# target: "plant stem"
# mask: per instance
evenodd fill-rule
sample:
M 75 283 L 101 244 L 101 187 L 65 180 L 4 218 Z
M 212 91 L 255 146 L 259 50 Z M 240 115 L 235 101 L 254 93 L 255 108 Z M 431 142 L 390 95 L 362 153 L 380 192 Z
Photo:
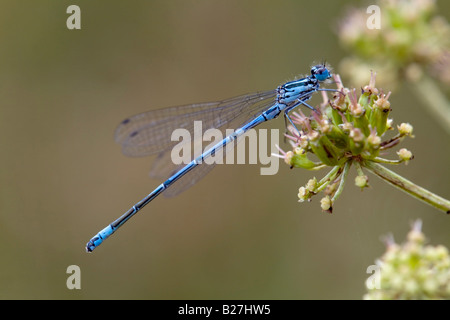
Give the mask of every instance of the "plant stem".
M 360 176 L 364 176 L 364 173 L 360 164 L 358 161 L 355 161 L 354 164 L 358 175 Z
M 438 209 L 443 211 L 448 214 L 450 214 L 450 201 L 439 196 L 415 184 L 392 171 L 379 164 L 372 161 L 365 161 L 361 164 L 374 174 L 401 190 L 432 206 Z
M 316 193 L 320 192 L 324 189 L 325 189 L 328 184 L 333 180 L 335 179 L 336 175 L 339 171 L 340 167 L 339 166 L 335 166 L 329 173 L 318 182 L 318 186 L 319 186 L 315 191 Z
M 437 85 L 434 81 L 424 74 L 421 79 L 415 82 L 410 82 L 412 86 L 412 90 L 417 96 L 423 102 L 428 106 L 428 110 L 435 116 L 435 118 L 447 132 L 450 135 L 450 104 L 444 95 L 439 89 Z
M 345 181 L 351 165 L 352 163 L 351 161 L 347 161 L 344 166 L 343 173 L 342 173 L 340 182 L 337 190 L 334 195 L 332 199 L 331 199 L 333 204 L 334 203 L 338 197 L 339 197 L 343 190 L 344 189 Z
M 373 160 L 373 161 L 378 163 L 393 164 L 399 164 L 403 162 L 405 160 L 391 160 L 378 157 L 375 157 Z

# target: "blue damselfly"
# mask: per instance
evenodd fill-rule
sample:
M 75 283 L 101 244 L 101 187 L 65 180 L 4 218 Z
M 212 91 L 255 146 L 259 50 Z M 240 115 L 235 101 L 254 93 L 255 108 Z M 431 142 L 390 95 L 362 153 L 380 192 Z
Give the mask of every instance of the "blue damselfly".
M 141 156 L 153 154 L 159 154 L 152 172 L 158 176 L 165 175 L 170 177 L 149 194 L 134 205 L 120 217 L 98 233 L 87 244 L 85 249 L 90 253 L 146 205 L 162 193 L 169 195 L 176 195 L 191 186 L 212 169 L 213 165 L 202 164 L 206 158 L 210 157 L 232 145 L 234 141 L 249 130 L 266 121 L 274 119 L 284 112 L 285 119 L 295 126 L 289 118 L 289 112 L 302 104 L 312 110 L 316 110 L 306 103 L 316 91 L 336 91 L 336 90 L 320 88 L 320 84 L 331 77 L 331 71 L 323 64 L 312 66 L 310 75 L 300 79 L 288 82 L 280 86 L 275 90 L 245 95 L 217 102 L 201 103 L 156 110 L 136 115 L 124 120 L 117 128 L 115 136 L 116 141 L 121 144 L 125 154 L 131 156 Z M 235 124 L 238 129 L 182 167 L 168 166 L 167 153 L 175 144 L 170 138 L 172 132 L 179 127 L 192 131 L 194 120 L 202 120 L 204 130 L 211 128 L 223 128 L 228 125 Z M 181 178 L 192 171 L 192 175 L 175 184 Z

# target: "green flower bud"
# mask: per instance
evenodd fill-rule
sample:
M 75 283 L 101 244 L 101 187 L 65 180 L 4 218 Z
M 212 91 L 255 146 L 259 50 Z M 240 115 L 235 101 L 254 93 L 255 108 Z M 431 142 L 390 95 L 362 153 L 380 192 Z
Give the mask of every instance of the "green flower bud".
M 309 191 L 309 190 L 304 187 L 300 187 L 298 193 L 299 202 L 303 202 L 309 199 L 311 195 Z
M 398 157 L 399 155 L 400 160 L 405 161 L 406 164 L 411 160 L 413 159 L 413 155 L 412 155 L 411 151 L 410 151 L 405 148 L 401 148 L 397 153 Z
M 365 175 L 357 175 L 355 179 L 355 185 L 360 188 L 362 189 L 366 187 L 368 187 L 368 177 Z
M 305 187 L 311 192 L 314 192 L 316 190 L 317 186 L 317 180 L 314 176 L 314 178 L 309 180 L 306 185 Z
M 413 137 L 412 133 L 413 131 L 413 126 L 408 123 L 401 123 L 401 124 L 397 126 L 399 133 L 402 136 L 408 136 Z
M 390 106 L 390 102 L 388 100 L 390 93 L 386 94 L 388 95 L 381 94 L 377 97 L 379 98 L 374 102 L 370 120 L 370 124 L 372 128 L 376 128 L 378 135 L 381 136 L 387 129 L 387 122 L 390 110 L 391 110 Z
M 330 197 L 328 196 L 326 196 L 320 200 L 321 205 L 321 209 L 324 211 L 327 211 L 331 213 L 332 207 L 332 202 Z
M 317 164 L 310 160 L 307 156 L 305 149 L 299 148 L 294 149 L 296 150 L 295 152 L 289 151 L 288 150 L 287 154 L 290 153 L 291 155 L 290 159 L 288 163 L 291 167 L 302 168 L 310 170 L 311 169 L 317 166 Z

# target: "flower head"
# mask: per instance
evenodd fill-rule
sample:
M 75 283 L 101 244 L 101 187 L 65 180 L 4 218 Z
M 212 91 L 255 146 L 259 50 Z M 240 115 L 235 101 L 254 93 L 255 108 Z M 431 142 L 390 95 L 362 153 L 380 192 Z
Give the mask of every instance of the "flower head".
M 398 133 L 387 139 L 387 133 L 393 129 L 393 120 L 388 118 L 392 107 L 389 100 L 391 93 L 386 94 L 376 87 L 375 73 L 371 73 L 369 85 L 363 86 L 359 97 L 356 89 L 348 89 L 343 86 L 339 76 L 335 74 L 335 81 L 339 86 L 331 101 L 324 101 L 316 111 L 312 111 L 310 116 L 306 116 L 301 110 L 292 113 L 291 117 L 292 125 L 288 127 L 289 133 L 285 136 L 291 141 L 292 151 L 284 151 L 279 148 L 280 154 L 275 156 L 281 157 L 292 168 L 299 168 L 314 170 L 330 167 L 331 171 L 319 180 L 315 178 L 309 180 L 307 184 L 299 188 L 298 195 L 299 202 L 310 201 L 312 197 L 321 192 L 325 192 L 325 197 L 321 199 L 320 204 L 323 211 L 331 213 L 333 207 L 344 188 L 348 171 L 355 165 L 358 175 L 355 180 L 355 185 L 363 190 L 369 186 L 367 175 L 363 172 L 363 168 L 367 169 L 397 187 L 422 200 L 431 196 L 423 194 L 423 190 L 379 165 L 381 163 L 394 164 L 407 163 L 413 159 L 413 154 L 408 150 L 402 147 L 397 153 L 399 159 L 391 160 L 381 158 L 379 154 L 385 154 L 393 147 L 398 145 L 407 137 L 412 137 L 413 127 L 408 123 L 402 123 L 397 126 Z M 450 202 L 434 195 L 428 203 L 438 202 L 437 208 L 450 212 Z
M 407 241 L 403 244 L 396 244 L 391 236 L 386 243 L 387 249 L 383 256 L 376 262 L 380 269 L 380 274 L 378 286 L 371 286 L 367 285 L 368 292 L 363 299 L 374 300 L 397 300 L 412 299 L 416 300 L 431 299 L 450 299 L 450 255 L 446 247 L 440 245 L 436 246 L 426 245 L 426 239 L 421 229 L 423 223 L 419 220 L 413 224 L 411 231 L 407 234 Z

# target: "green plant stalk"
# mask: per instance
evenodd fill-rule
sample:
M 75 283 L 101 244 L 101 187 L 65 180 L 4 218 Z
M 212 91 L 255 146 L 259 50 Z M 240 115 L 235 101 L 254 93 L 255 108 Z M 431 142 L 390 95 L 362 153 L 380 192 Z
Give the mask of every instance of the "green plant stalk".
M 329 183 L 335 179 L 336 179 L 336 176 L 340 175 L 339 168 L 340 170 L 340 166 L 335 166 L 330 172 L 317 183 L 317 187 L 315 191 L 313 192 L 318 193 L 324 190 L 329 184 Z
M 447 132 L 450 135 L 450 104 L 446 98 L 440 90 L 435 82 L 427 76 L 423 75 L 419 81 L 413 82 L 409 82 L 412 86 L 412 90 L 422 102 L 423 102 L 430 108 L 426 108 L 431 111 L 435 118 Z
M 420 200 L 438 209 L 443 211 L 448 214 L 450 214 L 450 201 L 439 196 L 421 187 L 402 177 L 396 173 L 390 170 L 379 164 L 372 161 L 365 161 L 361 164 L 374 174 L 386 181 L 395 187 Z
M 379 157 L 375 157 L 372 161 L 380 163 L 391 164 L 399 164 L 403 162 L 403 160 L 394 160 L 384 159 Z
M 360 176 L 364 176 L 364 173 L 361 166 L 359 162 L 355 161 L 354 164 L 358 175 Z
M 344 166 L 343 173 L 342 173 L 340 182 L 337 190 L 334 195 L 332 199 L 331 200 L 333 204 L 339 196 L 342 192 L 344 188 L 346 178 L 352 163 L 351 161 L 347 161 Z

